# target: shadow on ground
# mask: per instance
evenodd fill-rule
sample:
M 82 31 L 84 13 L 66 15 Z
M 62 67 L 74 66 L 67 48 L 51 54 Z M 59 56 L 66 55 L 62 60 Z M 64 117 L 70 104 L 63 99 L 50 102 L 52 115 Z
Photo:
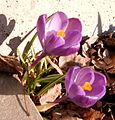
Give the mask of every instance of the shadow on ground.
M 0 95 L 11 95 L 24 94 L 24 91 L 22 86 L 20 82 L 19 83 L 19 79 L 5 73 L 0 73 Z
M 9 22 L 8 24 L 7 18 L 4 14 L 0 14 L 0 47 L 3 43 L 8 37 L 12 32 L 15 27 L 15 25 L 16 21 L 13 19 L 9 21 Z M 6 43 L 7 46 L 11 48 L 11 53 L 10 51 L 9 55 L 13 55 L 17 56 L 17 49 L 18 47 L 24 40 L 36 27 L 35 27 L 31 30 L 22 38 L 19 36 L 17 36 L 9 40 L 9 43 Z
M 0 45 L 3 43 L 6 38 L 10 35 L 13 30 L 15 26 L 15 20 L 14 19 L 10 20 L 9 24 L 7 26 L 7 19 L 5 15 L 4 14 L 0 14 Z

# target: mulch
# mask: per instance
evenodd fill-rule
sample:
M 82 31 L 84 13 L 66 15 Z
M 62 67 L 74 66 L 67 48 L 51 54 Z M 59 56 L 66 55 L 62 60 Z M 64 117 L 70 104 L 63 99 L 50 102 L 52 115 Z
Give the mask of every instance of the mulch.
M 82 108 L 69 101 L 65 101 L 54 107 L 45 112 L 42 112 L 41 114 L 44 118 L 46 120 L 114 120 L 115 118 L 115 34 L 113 31 L 112 33 L 108 32 L 105 32 L 98 36 L 98 37 L 95 41 L 94 39 L 88 37 L 88 36 L 83 37 L 82 46 L 80 50 L 79 54 L 81 57 L 81 59 L 87 58 L 91 58 L 85 63 L 86 66 L 93 66 L 95 70 L 99 71 L 105 74 L 107 78 L 107 88 L 106 95 L 99 101 L 93 106 L 89 108 Z M 18 61 L 17 58 L 10 56 L 4 56 L 0 55 L 0 72 L 6 72 L 12 74 L 22 74 L 23 72 L 23 70 Z M 77 63 L 70 63 L 72 62 L 66 63 L 66 68 L 63 68 L 65 71 L 71 66 L 75 64 L 82 66 L 84 65 L 83 61 L 82 63 L 81 61 L 80 64 L 78 59 Z M 39 101 L 39 98 L 38 100 L 35 101 Z M 33 100 L 35 103 L 34 99 Z

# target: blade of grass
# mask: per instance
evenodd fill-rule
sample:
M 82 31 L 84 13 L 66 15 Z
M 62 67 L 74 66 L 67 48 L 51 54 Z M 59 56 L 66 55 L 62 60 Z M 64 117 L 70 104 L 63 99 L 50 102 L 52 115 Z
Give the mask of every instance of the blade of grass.
M 20 52 L 18 48 L 17 51 L 20 59 L 23 64 L 25 64 L 26 63 L 24 59 L 23 58 L 23 57 Z
M 48 91 L 48 89 L 49 89 L 55 85 L 56 84 L 62 81 L 64 77 L 64 75 L 58 78 L 54 81 L 51 83 L 52 82 L 49 83 L 41 89 L 37 95 L 40 97 L 42 95 Z
M 37 82 L 46 83 L 51 82 L 57 79 L 63 75 L 58 74 L 54 74 L 52 75 L 48 75 L 48 76 L 44 78 L 40 78 L 39 80 L 39 78 L 34 80 Z
M 27 68 L 25 60 L 24 61 L 23 57 L 20 52 L 18 48 L 17 51 L 17 52 L 20 59 L 22 63 L 22 66 L 26 69 L 24 70 L 28 70 L 28 68 Z
M 29 40 L 25 47 L 22 55 L 23 57 L 23 59 L 26 53 L 27 55 L 34 41 L 37 36 L 37 31 L 33 37 L 32 38 L 30 42 Z

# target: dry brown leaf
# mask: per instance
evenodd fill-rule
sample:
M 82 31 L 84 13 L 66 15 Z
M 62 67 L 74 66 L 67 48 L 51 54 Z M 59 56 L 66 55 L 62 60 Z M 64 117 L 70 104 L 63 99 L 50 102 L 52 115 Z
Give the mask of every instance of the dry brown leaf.
M 71 62 L 75 62 L 75 56 L 77 56 L 77 52 L 76 54 L 69 55 L 67 56 L 63 56 L 59 57 L 59 67 L 62 68 L 63 68 L 66 63 Z
M 15 56 L 4 56 L 0 55 L 0 72 L 6 72 L 12 74 L 20 74 L 24 71 L 23 70 L 22 66 L 21 66 L 19 61 L 18 60 Z
M 81 67 L 86 66 L 90 60 L 90 58 L 88 57 L 82 57 L 81 55 L 77 55 L 76 57 L 75 55 L 75 62 L 80 64 Z
M 57 84 L 53 87 L 49 89 L 47 93 L 46 93 L 42 96 L 41 96 L 40 100 L 40 104 L 43 105 L 49 102 L 54 102 L 59 95 L 61 94 L 61 90 L 62 88 L 61 83 L 59 84 Z
M 95 111 L 95 110 L 91 108 L 90 111 L 88 111 L 85 113 L 84 114 L 83 118 L 84 116 L 84 120 L 98 120 L 96 119 L 102 120 L 102 119 L 104 116 L 104 114 L 99 111 Z
M 36 106 L 36 108 L 37 108 L 39 112 L 44 112 L 53 107 L 59 104 L 57 103 L 47 103 L 47 104 Z
M 68 111 L 66 107 L 66 110 L 62 110 L 55 112 L 57 111 L 53 111 L 52 114 L 52 120 L 82 120 L 84 119 L 77 117 L 75 114 L 74 116 L 75 112 L 76 111 L 69 110 Z M 72 116 L 72 112 L 74 112 L 73 114 Z
M 110 57 L 106 57 L 101 60 L 99 59 L 95 60 L 92 60 L 92 62 L 95 66 L 96 67 L 100 69 L 105 70 L 108 72 L 106 73 L 115 74 L 115 58 Z M 114 56 L 115 56 L 115 55 L 114 54 Z
M 76 117 L 74 117 L 67 115 L 63 117 L 59 120 L 83 120 L 83 119 Z
M 59 67 L 64 69 L 65 71 L 70 67 L 74 65 L 80 65 L 81 67 L 85 66 L 90 62 L 90 58 L 86 57 L 82 57 L 79 53 L 79 55 L 77 54 L 73 54 L 68 56 L 63 56 L 59 57 Z
M 91 45 L 95 43 L 97 41 L 98 37 L 96 36 L 91 36 L 90 38 L 86 40 L 86 41 L 82 46 L 82 53 L 86 58 L 87 56 L 87 52 L 89 49 L 90 47 L 91 49 Z
M 113 50 L 115 47 L 115 38 L 110 38 L 112 37 L 108 38 L 102 39 L 103 40 L 105 45 L 108 47 L 112 48 Z

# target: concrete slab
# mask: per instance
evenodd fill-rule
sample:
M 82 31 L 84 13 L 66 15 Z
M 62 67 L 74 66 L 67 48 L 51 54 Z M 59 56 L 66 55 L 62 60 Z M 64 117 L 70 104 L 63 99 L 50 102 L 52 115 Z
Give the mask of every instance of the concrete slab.
M 0 74 L 0 120 L 43 120 L 41 116 L 35 107 L 33 103 L 29 97 L 30 96 L 26 95 L 24 97 L 24 92 L 22 87 L 19 81 L 15 78 L 11 76 L 4 74 Z M 30 116 L 27 115 L 27 108 L 30 114 Z M 26 109 L 25 102 L 26 100 L 27 107 Z

